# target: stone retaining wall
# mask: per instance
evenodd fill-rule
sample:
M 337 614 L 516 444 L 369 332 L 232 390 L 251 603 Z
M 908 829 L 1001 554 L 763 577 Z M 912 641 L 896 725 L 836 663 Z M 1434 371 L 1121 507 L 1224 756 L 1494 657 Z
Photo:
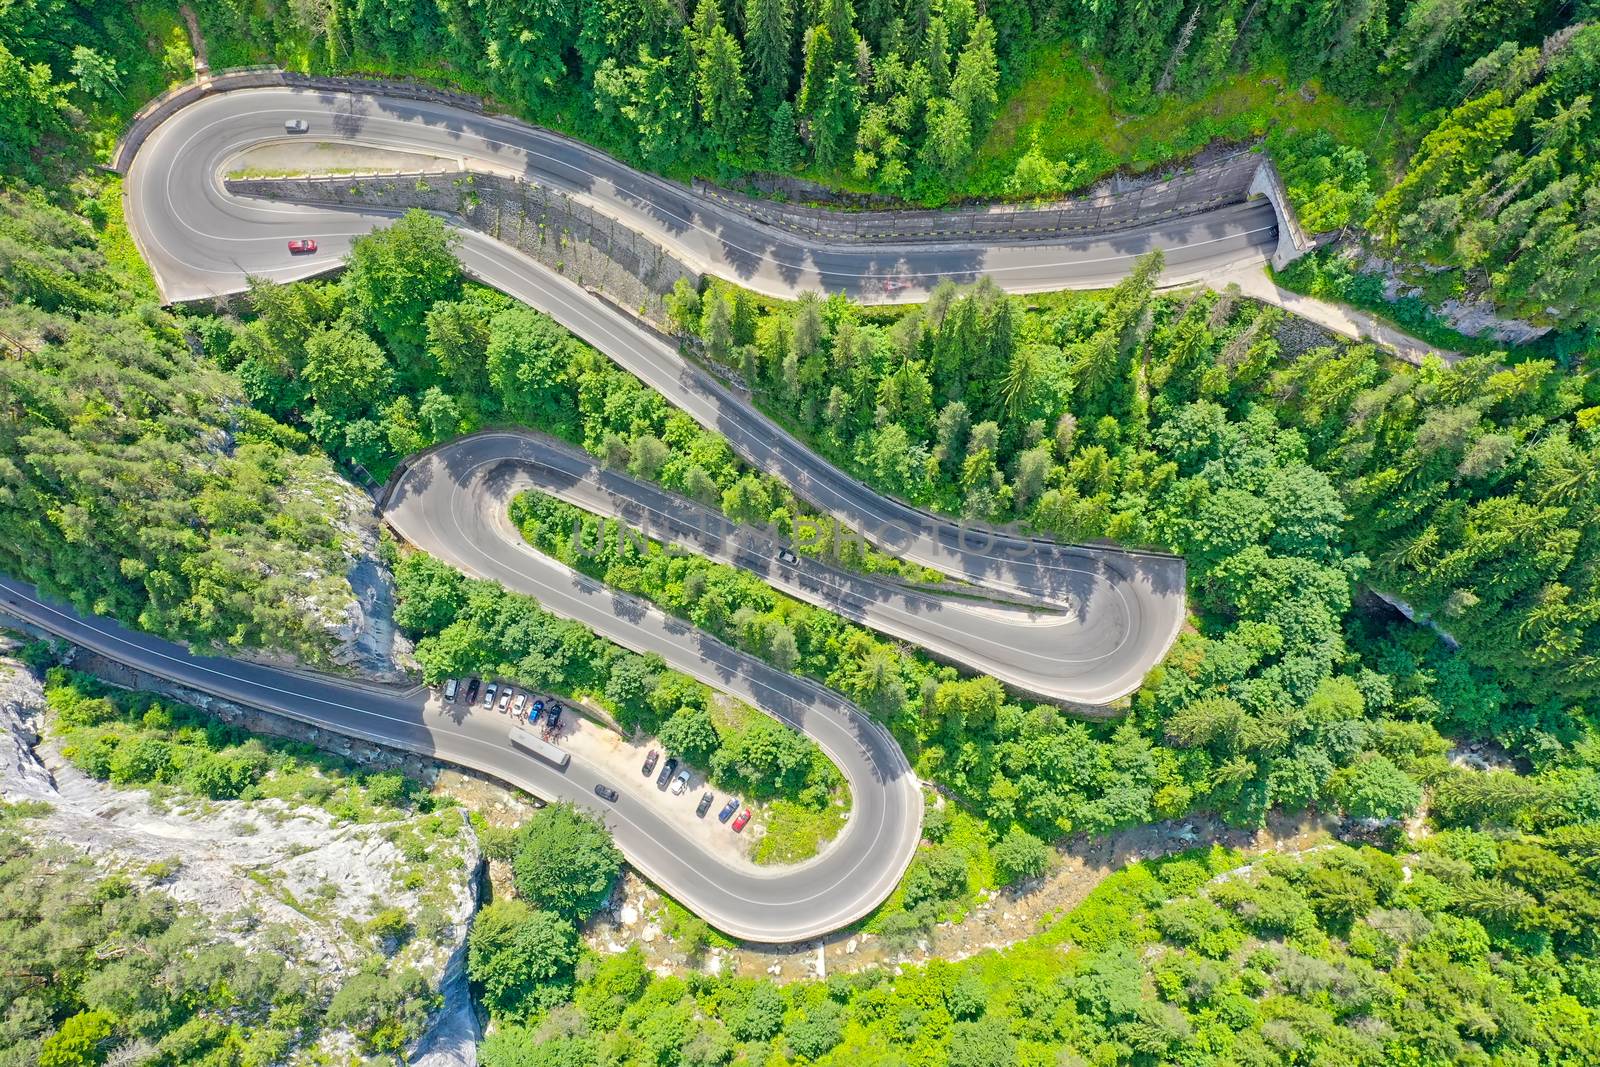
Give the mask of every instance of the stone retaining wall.
M 755 219 L 796 234 L 829 240 L 913 242 L 967 238 L 976 242 L 1034 241 L 1115 231 L 1192 214 L 1264 195 L 1273 202 L 1280 224 L 1280 245 L 1274 260 L 1279 267 L 1316 245 L 1300 229 L 1269 156 L 1259 151 L 1244 151 L 1133 190 L 1098 193 L 1046 205 L 1011 204 L 931 210 L 878 210 L 853 212 L 807 207 L 751 197 L 698 180 L 692 186 L 701 196 Z M 237 88 L 281 86 L 340 92 L 373 93 L 444 104 L 478 114 L 486 113 L 482 99 L 411 80 L 304 75 L 267 66 L 208 73 L 173 89 L 140 109 L 113 154 L 115 170 L 125 173 L 143 139 L 171 114 L 202 97 Z M 602 155 L 589 145 L 584 150 Z
M 934 210 L 886 210 L 847 212 L 756 199 L 697 180 L 694 190 L 710 199 L 768 224 L 805 237 L 838 241 L 878 241 L 911 242 L 968 238 L 976 242 L 1033 241 L 1111 232 L 1188 215 L 1252 198 L 1260 170 L 1273 168 L 1263 153 L 1243 152 L 1168 179 L 1123 192 L 1108 192 L 1041 206 L 1014 204 Z
M 646 237 L 553 189 L 504 176 L 472 173 L 446 174 L 409 173 L 394 175 L 230 179 L 224 184 L 231 193 L 299 203 L 369 208 L 399 212 L 415 208 L 457 216 L 471 228 L 506 243 L 582 285 L 602 290 L 623 307 L 657 321 L 665 321 L 664 297 L 681 277 L 698 286 L 700 277 Z

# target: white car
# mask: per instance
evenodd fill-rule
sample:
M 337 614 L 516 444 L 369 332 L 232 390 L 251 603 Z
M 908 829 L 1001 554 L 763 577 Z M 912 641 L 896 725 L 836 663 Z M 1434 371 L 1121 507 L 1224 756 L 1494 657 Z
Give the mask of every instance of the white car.
M 296 134 L 300 134 L 308 132 L 310 128 L 309 124 L 305 119 L 296 119 L 287 120 L 284 124 L 284 127 L 287 133 Z
M 675 796 L 682 795 L 685 791 L 688 785 L 690 777 L 690 772 L 686 769 L 680 771 L 673 781 L 671 788 L 671 793 Z
M 457 680 L 453 678 L 446 681 L 443 691 L 443 697 L 446 702 L 454 702 L 457 695 L 459 684 Z

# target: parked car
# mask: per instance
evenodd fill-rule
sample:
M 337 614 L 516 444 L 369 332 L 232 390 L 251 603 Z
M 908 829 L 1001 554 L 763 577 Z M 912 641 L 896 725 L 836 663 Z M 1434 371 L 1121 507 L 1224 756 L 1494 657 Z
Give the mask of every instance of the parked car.
M 548 708 L 546 724 L 548 728 L 554 728 L 558 726 L 562 715 L 563 707 L 559 702 L 552 701 Z
M 615 803 L 618 799 L 619 794 L 612 787 L 601 784 L 595 786 L 594 792 L 603 799 L 609 802 Z
M 310 128 L 309 122 L 303 119 L 297 119 L 286 120 L 284 124 L 286 132 L 293 134 L 300 134 L 308 132 Z
M 732 826 L 733 832 L 741 832 L 750 820 L 752 813 L 751 809 L 747 807 L 734 819 Z
M 545 705 L 543 700 L 537 699 L 532 704 L 528 720 L 530 725 L 538 722 L 545 709 Z
M 491 710 L 493 707 L 498 687 L 496 683 L 491 682 L 486 689 L 482 704 L 483 710 Z
M 288 251 L 293 255 L 312 254 L 316 252 L 318 247 L 315 240 L 307 238 L 292 239 L 287 242 Z
M 790 549 L 785 547 L 779 549 L 778 556 L 779 560 L 784 564 L 792 566 L 797 565 L 799 561 L 797 555 Z
M 497 706 L 497 711 L 503 714 L 507 712 L 513 695 L 516 691 L 508 687 L 502 691 Z
M 665 762 L 656 780 L 656 787 L 661 790 L 665 790 L 677 769 L 678 761 L 674 758 L 669 757 Z
M 714 797 L 711 792 L 706 792 L 702 794 L 696 808 L 696 817 L 704 818 L 713 803 Z
M 648 753 L 642 767 L 642 774 L 648 778 L 657 765 L 659 758 L 659 752 L 652 748 Z
M 443 691 L 443 697 L 446 702 L 454 702 L 457 696 L 459 685 L 458 681 L 453 678 L 446 681 Z
M 518 693 L 511 707 L 512 714 L 520 717 L 523 709 L 528 699 L 528 693 Z
M 672 783 L 671 790 L 672 795 L 679 796 L 684 793 L 688 785 L 690 777 L 690 773 L 688 769 L 682 769 Z
M 480 679 L 476 677 L 472 677 L 467 684 L 465 696 L 465 702 L 469 705 L 476 701 L 480 686 Z
M 739 807 L 739 802 L 737 798 L 730 798 L 718 814 L 718 818 L 720 822 L 726 823 L 729 819 Z

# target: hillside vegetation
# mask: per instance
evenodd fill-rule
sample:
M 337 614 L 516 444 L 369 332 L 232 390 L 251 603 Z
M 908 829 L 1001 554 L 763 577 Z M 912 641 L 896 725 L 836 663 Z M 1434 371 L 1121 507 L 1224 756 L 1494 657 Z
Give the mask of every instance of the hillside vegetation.
M 833 1067 L 910 1064 L 992 1067 L 1049 1064 L 1188 1064 L 1267 1065 L 1334 1062 L 1362 1067 L 1406 1063 L 1588 1062 L 1600 1055 L 1600 976 L 1593 962 L 1597 887 L 1594 828 L 1569 827 L 1544 835 L 1443 833 L 1399 854 L 1342 845 L 1251 863 L 1220 849 L 1131 867 L 1111 875 L 1089 899 L 1033 940 L 965 961 L 874 971 L 786 985 L 723 976 L 657 977 L 636 950 L 584 963 L 573 1001 L 494 1033 L 482 1046 L 486 1067 L 815 1063 Z
M 355 540 L 342 485 L 330 464 L 300 435 L 251 409 L 237 381 L 193 350 L 178 319 L 158 308 L 143 268 L 116 261 L 116 225 L 97 199 L 82 203 L 92 221 L 47 203 L 41 194 L 25 189 L 0 192 L 0 498 L 0 568 L 78 606 L 163 635 L 223 648 L 279 648 L 321 663 L 333 648 L 328 628 L 340 622 L 352 596 L 345 574 Z
M 0 663 L 0 734 L 9 755 L 0 770 L 0 792 L 20 802 L 0 805 L 0 993 L 8 1007 L 0 1032 L 0 1064 L 93 1067 L 107 1063 L 208 1065 L 348 1062 L 370 1053 L 389 1063 L 421 1037 L 436 1016 L 451 954 L 465 942 L 478 849 L 463 819 L 396 771 L 374 772 L 300 743 L 252 735 L 192 707 L 156 695 L 115 689 L 80 673 L 51 667 L 42 688 L 8 661 Z M 35 644 L 27 654 L 42 662 L 50 653 Z
M 972 0 L 830 0 L 797 6 L 785 0 L 700 0 L 691 6 L 590 0 L 553 10 L 517 12 L 422 0 L 312 7 L 211 0 L 199 6 L 209 31 L 238 59 L 273 58 L 314 69 L 372 69 L 421 74 L 492 93 L 534 119 L 559 125 L 654 170 L 731 177 L 751 171 L 802 172 L 829 183 L 937 202 L 965 195 L 1050 196 L 1077 189 L 1121 165 L 1155 168 L 1219 139 L 1240 142 L 1268 134 L 1293 198 L 1313 231 L 1365 226 L 1380 250 L 1450 268 L 1442 292 L 1487 292 L 1504 311 L 1569 331 L 1591 326 L 1600 295 L 1600 210 L 1596 206 L 1594 87 L 1600 79 L 1600 31 L 1592 4 L 1460 4 L 1442 0 L 1320 0 L 1304 6 L 1252 2 L 1029 0 L 975 6 Z
M 7 964 L 0 988 L 9 1008 L 0 1039 L 0 1064 L 68 1067 L 103 1063 L 104 1054 L 121 1045 L 161 1061 L 200 1065 L 269 1064 L 314 1044 L 327 1007 L 316 994 L 315 975 L 276 950 L 241 948 L 208 918 L 180 905 L 158 888 L 140 886 L 123 874 L 106 874 L 71 847 L 32 839 L 29 806 L 0 805 L 0 876 L 6 887 L 0 910 L 0 958 Z

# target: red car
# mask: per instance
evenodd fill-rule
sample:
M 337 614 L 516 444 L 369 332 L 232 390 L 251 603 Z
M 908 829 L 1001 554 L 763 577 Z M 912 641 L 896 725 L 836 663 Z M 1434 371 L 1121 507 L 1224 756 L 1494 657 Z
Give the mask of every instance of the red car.
M 752 813 L 750 808 L 746 807 L 733 821 L 732 826 L 733 831 L 740 832 L 750 820 Z
M 288 240 L 288 251 L 294 255 L 316 253 L 318 244 L 312 239 L 305 238 Z

